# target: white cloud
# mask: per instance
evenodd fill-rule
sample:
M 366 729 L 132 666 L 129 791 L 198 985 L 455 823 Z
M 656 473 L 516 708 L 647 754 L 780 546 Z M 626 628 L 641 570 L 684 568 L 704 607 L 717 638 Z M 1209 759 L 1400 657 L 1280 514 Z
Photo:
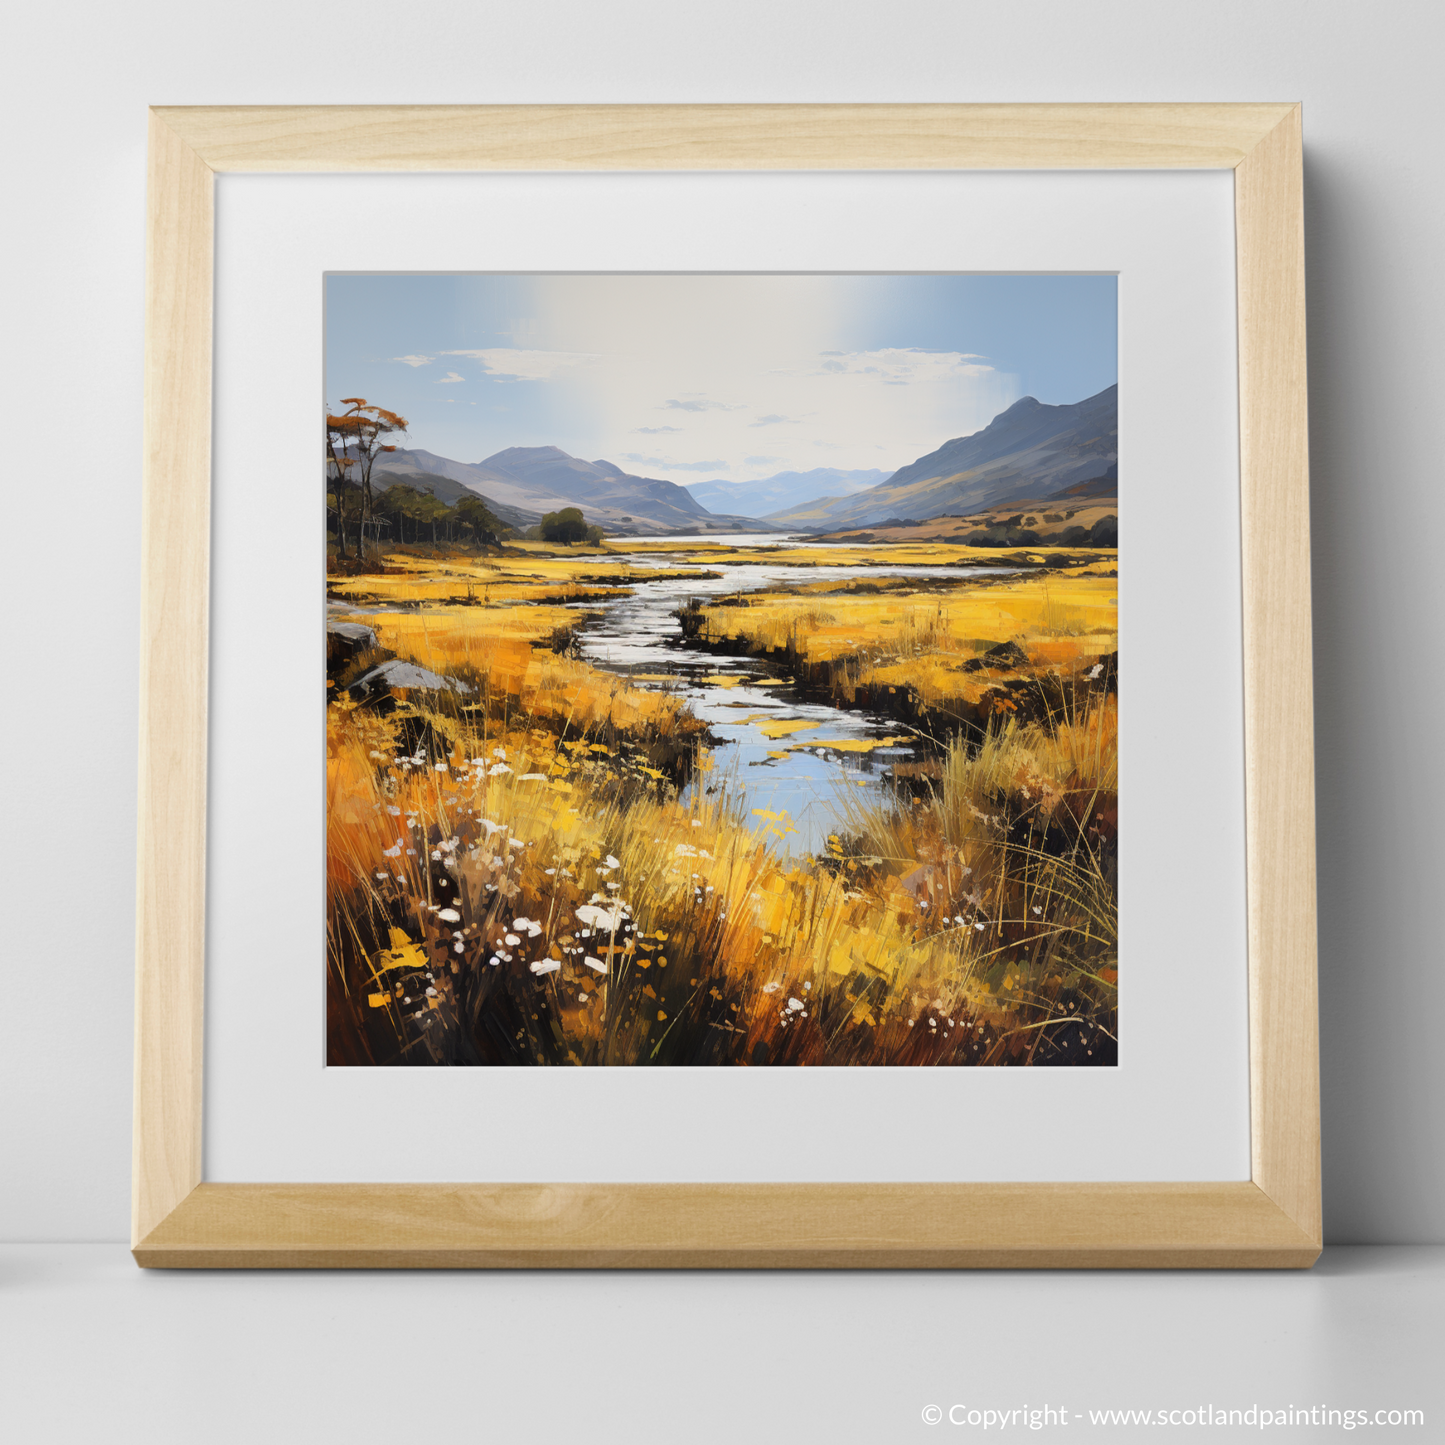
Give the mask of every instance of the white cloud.
M 464 382 L 464 378 L 459 374 L 454 371 L 449 371 L 447 375 L 436 380 L 433 384 L 452 384 Z
M 699 399 L 673 399 L 665 402 L 662 409 L 676 409 L 694 413 L 709 411 L 730 411 L 742 409 L 742 404 L 728 404 L 705 398 Z
M 476 350 L 453 350 L 440 353 L 451 356 L 462 356 L 480 362 L 487 374 L 500 379 L 519 381 L 526 380 L 538 381 L 551 379 L 561 372 L 591 363 L 600 358 L 593 353 L 512 348 L 488 348 Z
M 429 364 L 433 361 L 435 357 L 424 355 L 408 355 L 390 358 L 393 361 L 403 363 L 415 368 Z
M 938 352 L 917 347 L 863 348 L 853 339 L 862 335 L 911 336 L 867 311 L 853 278 L 825 276 L 572 275 L 532 278 L 538 324 L 527 337 L 543 353 L 596 357 L 590 365 L 559 370 L 549 386 L 565 385 L 527 444 L 551 441 L 577 456 L 609 458 L 634 471 L 682 482 L 715 476 L 743 480 L 820 465 L 896 468 L 986 424 L 1020 395 L 1016 378 L 993 369 L 988 359 L 964 351 L 968 333 L 961 327 L 957 348 Z M 645 440 L 673 445 L 669 424 L 686 435 L 680 459 L 637 452 Z M 773 460 L 758 464 L 743 459 L 758 453 L 762 429 Z M 516 393 L 525 399 L 543 392 L 540 386 Z
M 996 370 L 982 356 L 955 352 L 929 351 L 917 348 L 886 348 L 872 351 L 820 353 L 825 359 L 817 375 L 871 375 L 896 384 L 927 381 L 945 381 L 983 376 Z
M 665 458 L 646 456 L 635 453 L 625 453 L 622 459 L 637 465 L 672 471 L 714 471 L 727 468 L 727 463 L 720 459 L 691 462 L 680 462 Z

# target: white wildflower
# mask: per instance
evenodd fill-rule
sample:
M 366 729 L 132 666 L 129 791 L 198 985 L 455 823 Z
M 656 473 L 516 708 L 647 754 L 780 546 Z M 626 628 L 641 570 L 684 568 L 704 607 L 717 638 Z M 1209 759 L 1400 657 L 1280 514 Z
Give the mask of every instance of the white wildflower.
M 445 922 L 459 922 L 461 917 L 460 913 L 455 909 L 449 907 L 439 909 L 437 915 L 439 919 Z
M 539 976 L 546 975 L 560 970 L 562 961 L 550 958 L 542 958 L 529 964 L 529 970 Z
M 581 906 L 573 912 L 577 920 L 601 932 L 614 932 L 622 924 L 625 906 L 620 899 L 604 900 L 610 906 L 604 907 L 597 906 L 596 902 Z
M 607 972 L 607 965 L 602 960 L 591 955 L 584 955 L 583 962 L 588 966 L 594 970 L 603 973 Z

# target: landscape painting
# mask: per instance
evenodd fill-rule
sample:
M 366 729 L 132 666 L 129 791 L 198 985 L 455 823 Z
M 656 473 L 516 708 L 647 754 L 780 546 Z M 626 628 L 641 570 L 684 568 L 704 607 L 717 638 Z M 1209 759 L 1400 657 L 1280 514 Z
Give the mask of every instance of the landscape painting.
M 329 1066 L 1113 1066 L 1117 1064 L 1118 566 L 1117 294 L 1113 275 L 655 275 L 335 274 L 325 277 L 326 1031 Z

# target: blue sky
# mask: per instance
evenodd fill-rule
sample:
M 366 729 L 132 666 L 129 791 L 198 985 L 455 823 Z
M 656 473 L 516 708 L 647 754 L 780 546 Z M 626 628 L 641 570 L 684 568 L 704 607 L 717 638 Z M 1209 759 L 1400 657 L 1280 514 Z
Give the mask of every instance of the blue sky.
M 472 463 L 510 446 L 556 445 L 575 456 L 613 461 L 626 470 L 684 483 L 715 479 L 745 480 L 818 467 L 895 470 L 956 436 L 970 434 L 1024 394 L 1054 404 L 1080 401 L 1117 378 L 1116 279 L 1113 275 L 619 275 L 337 274 L 326 277 L 326 400 L 360 395 L 409 418 L 408 445 Z

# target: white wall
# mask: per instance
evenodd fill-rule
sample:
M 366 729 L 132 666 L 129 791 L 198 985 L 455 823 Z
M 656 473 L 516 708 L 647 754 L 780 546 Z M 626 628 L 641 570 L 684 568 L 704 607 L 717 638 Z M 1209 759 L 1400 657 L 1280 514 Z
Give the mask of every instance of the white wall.
M 1304 100 L 1314 469 L 1326 1222 L 1332 1241 L 1445 1241 L 1442 1111 L 1441 774 L 1435 745 L 1441 709 L 1442 396 L 1445 392 L 1445 229 L 1442 225 L 1442 11 L 1426 3 L 1348 4 L 1341 0 L 1223 0 L 1185 7 L 1144 0 L 1038 0 L 1027 6 L 936 0 L 737 0 L 727 5 L 666 0 L 530 0 L 526 5 L 288 1 L 212 7 L 145 1 L 17 7 L 7 18 L 0 393 L 6 403 L 3 713 L 7 781 L 0 863 L 5 888 L 0 1239 L 118 1239 L 127 1234 L 145 113 L 147 103 L 726 101 Z

